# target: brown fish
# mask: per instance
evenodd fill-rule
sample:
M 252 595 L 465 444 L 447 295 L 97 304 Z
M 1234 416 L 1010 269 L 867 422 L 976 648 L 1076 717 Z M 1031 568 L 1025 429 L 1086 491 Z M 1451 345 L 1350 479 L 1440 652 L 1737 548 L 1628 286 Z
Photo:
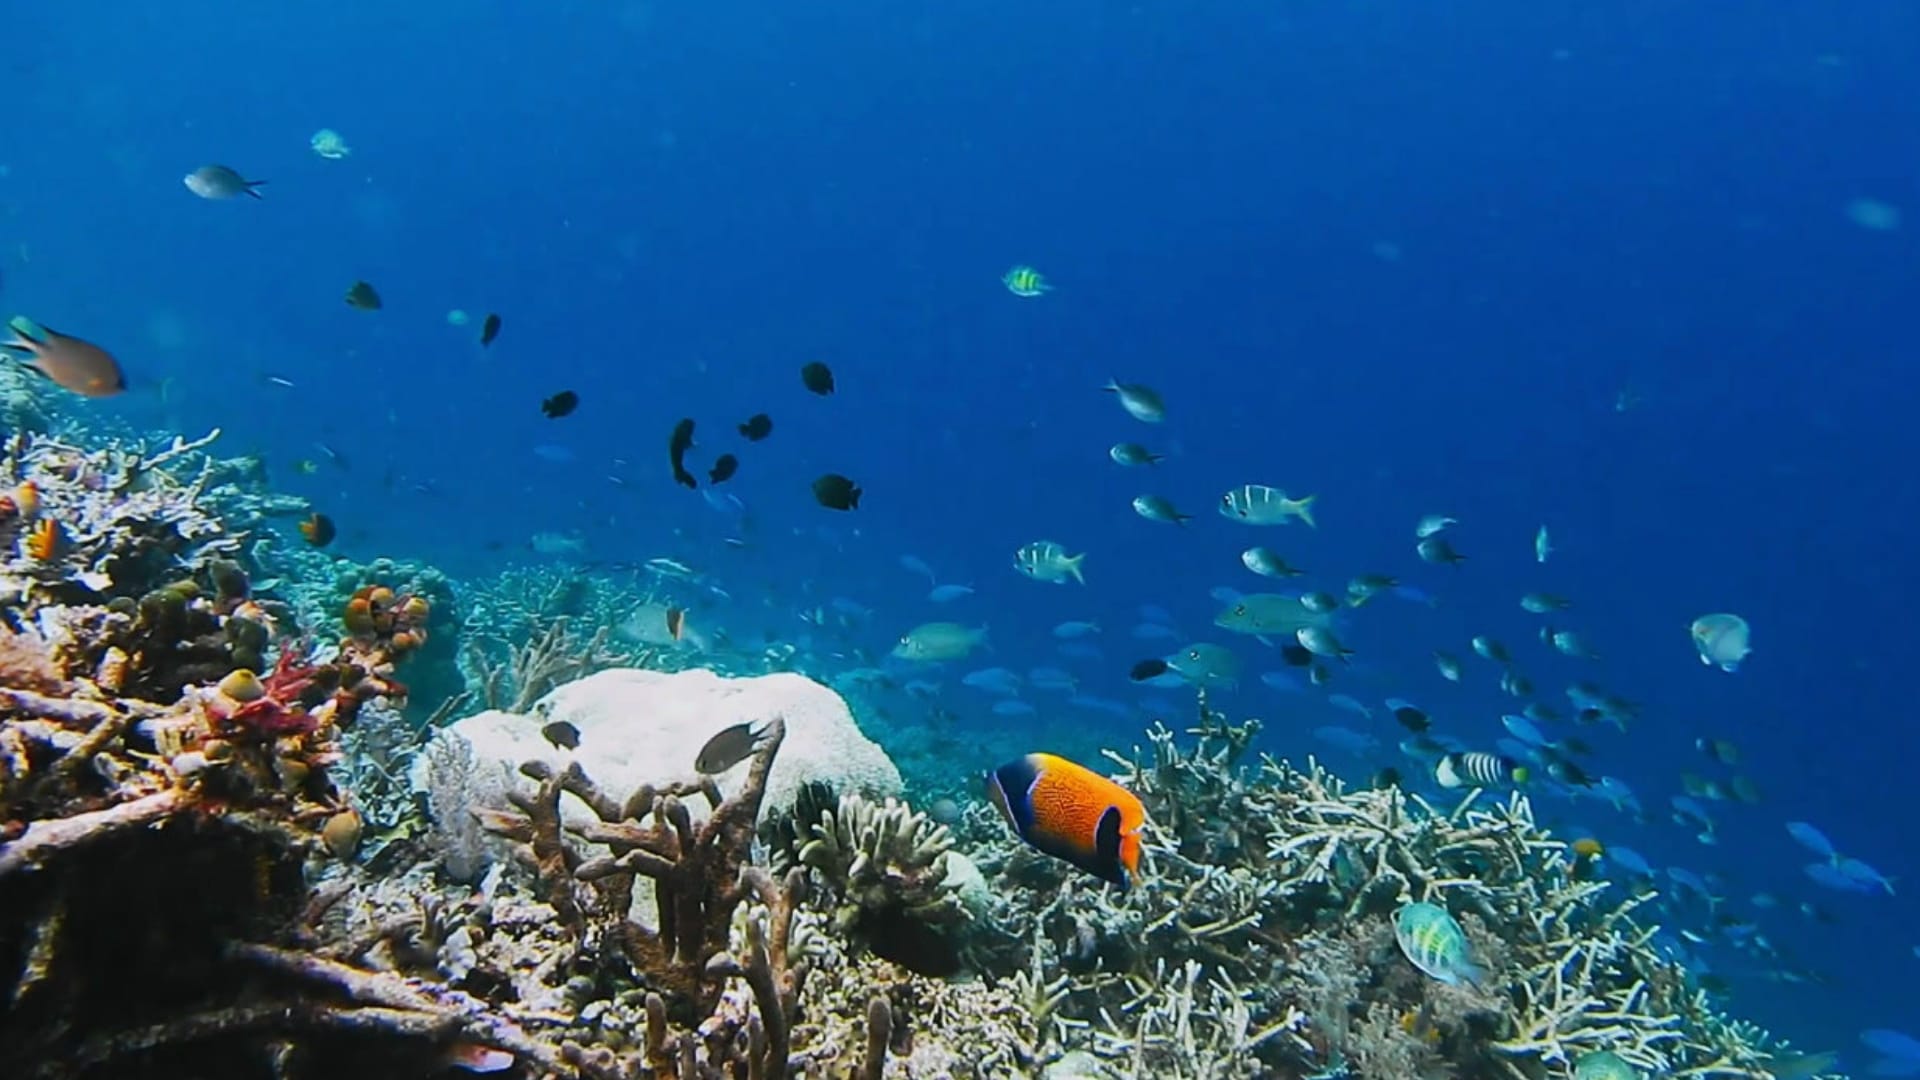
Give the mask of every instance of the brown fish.
M 665 617 L 667 631 L 673 640 L 678 641 L 682 639 L 684 631 L 686 614 L 685 610 L 675 607 L 668 607 Z
M 331 816 L 322 827 L 321 838 L 328 850 L 342 861 L 350 861 L 358 848 L 363 830 L 363 822 L 357 812 L 350 807 Z
M 745 721 L 727 728 L 717 733 L 702 747 L 696 758 L 695 767 L 698 772 L 710 775 L 724 772 L 751 756 L 759 748 L 759 741 L 765 734 L 766 728 L 753 729 L 753 721 Z
M 553 721 L 541 727 L 541 735 L 551 744 L 557 748 L 569 750 L 577 749 L 580 744 L 580 733 L 576 726 L 567 721 Z
M 23 317 L 14 317 L 8 324 L 13 335 L 0 343 L 0 349 L 28 354 L 23 365 L 65 389 L 89 397 L 109 397 L 126 390 L 125 376 L 117 360 L 105 349 L 81 339 L 64 335 L 48 327 L 37 325 Z

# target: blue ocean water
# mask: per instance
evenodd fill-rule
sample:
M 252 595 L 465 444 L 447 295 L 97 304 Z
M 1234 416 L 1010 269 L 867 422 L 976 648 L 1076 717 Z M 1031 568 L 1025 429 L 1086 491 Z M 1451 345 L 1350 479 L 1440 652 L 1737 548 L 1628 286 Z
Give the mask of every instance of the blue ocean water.
M 1639 789 L 1649 821 L 1543 800 L 1543 815 L 1724 880 L 1727 896 L 1780 895 L 1763 931 L 1826 986 L 1790 983 L 1724 952 L 1735 1007 L 1809 1047 L 1850 1046 L 1859 1027 L 1918 1027 L 1911 825 L 1914 486 L 1915 312 L 1920 310 L 1920 9 L 1908 4 L 1114 4 L 206 3 L 10 11 L 11 65 L 0 85 L 0 304 L 115 347 L 135 386 L 101 416 L 198 435 L 215 425 L 341 522 L 344 553 L 410 555 L 474 576 L 520 558 L 535 531 L 577 532 L 609 562 L 670 555 L 698 563 L 757 613 L 846 596 L 876 610 L 863 646 L 877 656 L 913 623 L 944 616 L 991 625 L 997 664 L 1059 663 L 1049 628 L 1065 618 L 1100 621 L 1105 660 L 1072 660 L 1089 693 L 1129 701 L 1137 604 L 1164 604 L 1191 638 L 1235 644 L 1249 668 L 1229 707 L 1264 716 L 1272 752 L 1323 750 L 1307 732 L 1353 719 L 1312 695 L 1275 695 L 1256 680 L 1273 655 L 1212 628 L 1211 586 L 1258 589 L 1237 553 L 1269 542 L 1331 590 L 1359 571 L 1390 572 L 1440 598 L 1435 609 L 1386 597 L 1341 624 L 1357 662 L 1330 690 L 1412 697 L 1479 742 L 1510 707 L 1483 664 L 1464 688 L 1440 682 L 1427 655 L 1487 632 L 1509 642 L 1543 691 L 1590 677 L 1644 707 L 1629 738 L 1596 732 L 1597 768 Z M 1716 806 L 1722 841 L 1708 848 L 1665 820 L 1681 771 L 1712 772 L 1694 738 L 1734 739 L 1766 802 Z M 1804 818 L 1895 879 L 1900 896 L 1836 894 L 1812 885 L 1781 823 Z M 699 420 L 697 465 L 736 451 L 751 531 L 670 481 L 666 433 L 684 415 Z M 1246 530 L 1213 514 L 1222 491 L 1253 481 L 1318 495 L 1319 529 Z M 1551 657 L 1514 601 L 1531 588 L 1566 594 L 1599 662 Z M 1692 617 L 1725 609 L 1753 622 L 1755 654 L 1732 676 L 1699 665 L 1686 633 Z M 1012 572 L 1013 549 L 1041 537 L 1087 553 L 1087 587 L 1039 585 Z M 268 180 L 263 200 L 196 201 L 179 177 L 212 160 Z M 1412 523 L 1434 511 L 1455 516 L 1463 567 L 1432 568 L 1413 555 Z M 1094 745 L 1137 742 L 1144 717 L 1081 711 L 1046 718 Z M 1170 403 L 1163 427 L 1136 424 L 1098 389 L 1111 377 L 1155 385 Z M 859 511 L 841 516 L 814 505 L 807 484 L 832 470 L 866 489 Z M 941 609 L 897 559 L 908 552 L 978 595 Z M 1128 500 L 1160 492 L 1197 518 L 1179 528 L 1140 521 Z M 1121 438 L 1170 454 L 1152 474 L 1118 470 L 1105 454 Z M 1015 263 L 1039 267 L 1057 289 L 1021 300 L 998 280 Z M 444 318 L 454 308 L 506 320 L 491 349 Z M 809 396 L 796 372 L 809 359 L 832 364 L 840 391 Z M 731 426 L 760 410 L 774 416 L 774 438 L 743 449 Z M 356 312 L 340 300 L 356 278 L 377 284 L 385 309 Z M 324 161 L 306 142 L 322 126 L 339 130 L 354 154 Z M 953 704 L 983 742 L 999 720 L 975 696 Z M 536 405 L 561 388 L 582 395 L 576 415 L 549 422 Z M 1907 210 L 1904 228 L 1868 227 L 1859 200 Z M 1530 540 L 1544 522 L 1558 551 L 1539 566 Z M 1832 911 L 1831 926 L 1795 913 L 1803 899 Z

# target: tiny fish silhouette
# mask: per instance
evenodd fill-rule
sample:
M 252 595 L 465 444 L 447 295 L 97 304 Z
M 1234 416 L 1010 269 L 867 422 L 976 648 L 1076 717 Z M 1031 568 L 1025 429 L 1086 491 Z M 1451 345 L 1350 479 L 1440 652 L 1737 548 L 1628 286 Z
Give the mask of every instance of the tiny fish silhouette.
M 543 400 L 540 407 L 543 414 L 550 419 L 558 419 L 571 414 L 577 408 L 580 399 L 577 393 L 567 389 Z
M 479 342 L 483 347 L 488 346 L 497 338 L 502 325 L 502 318 L 496 313 L 489 313 L 484 319 Z
M 824 363 L 816 361 L 806 364 L 801 371 L 802 381 L 808 390 L 819 395 L 832 395 L 835 391 L 835 380 L 830 368 Z
M 769 436 L 773 428 L 772 419 L 765 413 L 759 413 L 737 426 L 741 435 L 750 441 L 756 442 L 764 439 Z
M 372 285 L 364 281 L 356 281 L 346 292 L 345 301 L 348 305 L 359 310 L 380 310 L 383 305 L 380 295 Z
M 696 422 L 689 417 L 679 421 L 674 428 L 670 437 L 669 454 L 674 478 L 676 482 L 690 489 L 697 487 L 697 479 L 684 468 L 684 459 L 687 451 L 694 447 L 693 436 Z
M 718 459 L 709 471 L 709 479 L 712 484 L 719 484 L 731 478 L 738 469 L 738 460 L 733 454 L 724 454 Z
M 569 750 L 577 749 L 580 744 L 580 733 L 576 726 L 566 721 L 554 721 L 541 727 L 541 735 L 551 744 L 558 748 Z
M 699 773 L 711 775 L 722 773 L 748 758 L 758 749 L 767 728 L 755 729 L 753 721 L 745 721 L 718 732 L 703 746 L 696 757 L 695 768 Z

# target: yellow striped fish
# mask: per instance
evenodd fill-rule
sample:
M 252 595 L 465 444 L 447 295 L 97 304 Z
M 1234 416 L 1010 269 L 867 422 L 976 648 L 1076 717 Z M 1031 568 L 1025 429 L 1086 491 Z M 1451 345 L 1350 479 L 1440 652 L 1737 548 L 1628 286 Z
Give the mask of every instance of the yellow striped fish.
M 1026 265 L 1016 265 L 1003 276 L 1002 280 L 1007 289 L 1015 295 L 1027 298 L 1036 297 L 1052 290 L 1053 286 L 1047 282 L 1043 275 L 1034 268 Z

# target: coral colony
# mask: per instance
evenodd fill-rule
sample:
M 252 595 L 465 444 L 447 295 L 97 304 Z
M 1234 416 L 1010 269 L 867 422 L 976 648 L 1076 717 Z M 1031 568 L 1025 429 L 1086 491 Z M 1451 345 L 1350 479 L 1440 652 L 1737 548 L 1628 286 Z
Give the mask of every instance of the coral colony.
M 311 508 L 268 490 L 258 462 L 212 456 L 214 437 L 159 446 L 17 434 L 0 457 L 0 924 L 0 1039 L 9 1079 L 328 1076 L 751 1077 L 1559 1078 L 1584 1076 L 1762 1077 L 1801 1059 L 1775 1038 L 1724 1014 L 1654 942 L 1648 894 L 1610 884 L 1535 821 L 1525 796 L 1473 790 L 1443 807 L 1391 786 L 1350 789 L 1322 768 L 1251 755 L 1257 722 L 1233 723 L 1201 701 L 1191 729 L 1152 728 L 1142 747 L 1094 762 L 1146 807 L 1142 872 L 1123 890 L 1022 843 L 983 799 L 930 816 L 910 804 L 892 764 L 852 781 L 803 751 L 809 740 L 862 737 L 844 701 L 784 671 L 792 649 L 729 659 L 724 674 L 659 674 L 656 686 L 688 703 L 642 754 L 608 754 L 609 730 L 563 708 L 566 689 L 602 669 L 691 667 L 671 637 L 616 628 L 671 601 L 672 575 L 617 581 L 540 568 L 457 585 L 430 568 L 384 560 L 362 565 L 302 544 L 293 524 Z M 742 717 L 723 703 L 768 679 L 788 679 L 829 697 L 836 729 L 795 703 Z M 743 719 L 765 728 L 750 756 L 713 776 L 690 771 L 701 742 Z M 481 744 L 451 723 L 484 707 L 508 739 Z M 650 710 L 625 709 L 625 728 L 645 728 Z

